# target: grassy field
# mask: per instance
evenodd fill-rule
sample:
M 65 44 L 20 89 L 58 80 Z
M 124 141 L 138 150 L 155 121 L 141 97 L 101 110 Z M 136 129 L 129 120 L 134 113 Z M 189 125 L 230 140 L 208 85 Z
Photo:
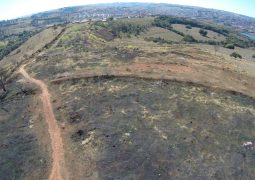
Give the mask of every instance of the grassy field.
M 183 33 L 189 35 L 193 36 L 196 40 L 201 40 L 206 41 L 211 40 L 219 42 L 221 41 L 225 41 L 227 39 L 224 36 L 218 33 L 208 30 L 206 30 L 208 33 L 206 37 L 202 36 L 199 32 L 200 28 L 192 27 L 192 29 L 189 29 L 185 27 L 187 26 L 180 24 L 174 24 L 172 25 L 174 29 Z
M 56 28 L 58 29 L 50 28 L 49 28 L 39 33 L 32 37 L 27 41 L 20 46 L 20 47 L 13 51 L 7 56 L 3 58 L 0 62 L 0 66 L 6 70 L 9 72 L 7 73 L 12 73 L 17 67 L 19 64 L 27 60 L 28 60 L 28 58 L 42 49 L 49 43 L 60 33 L 63 28 L 61 27 Z
M 243 59 L 250 61 L 255 61 L 255 58 L 251 57 L 255 54 L 255 50 L 253 49 L 247 49 L 236 47 L 234 48 L 236 49 L 230 49 L 222 47 L 218 47 L 216 54 L 219 53 L 217 54 L 222 54 L 222 55 L 230 57 L 229 55 L 234 52 L 236 52 L 241 55 Z M 208 50 L 213 53 L 215 53 L 215 51 L 214 46 L 210 45 L 197 45 L 200 47 L 206 50 Z
M 147 38 L 154 37 L 152 38 L 157 38 L 159 37 L 169 41 L 178 42 L 180 42 L 181 41 L 183 37 L 173 32 L 163 28 L 157 27 L 151 27 L 146 33 L 142 34 L 142 37 Z

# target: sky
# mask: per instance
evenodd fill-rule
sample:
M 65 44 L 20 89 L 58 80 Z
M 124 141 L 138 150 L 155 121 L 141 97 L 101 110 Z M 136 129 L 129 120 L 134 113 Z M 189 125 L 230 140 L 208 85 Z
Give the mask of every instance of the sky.
M 223 10 L 245 15 L 255 17 L 255 0 L 92 0 L 94 1 L 88 0 L 0 0 L 0 20 L 5 20 L 33 14 L 39 12 L 60 8 L 64 7 L 80 5 L 93 4 L 99 3 L 120 2 L 147 2 L 166 3 L 186 5 L 196 6 L 210 8 Z

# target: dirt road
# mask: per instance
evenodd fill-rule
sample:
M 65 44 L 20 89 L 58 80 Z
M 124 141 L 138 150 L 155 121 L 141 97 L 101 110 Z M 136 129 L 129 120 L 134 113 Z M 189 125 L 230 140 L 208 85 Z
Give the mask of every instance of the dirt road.
M 30 82 L 36 85 L 41 88 L 41 93 L 40 97 L 43 105 L 43 110 L 44 116 L 48 126 L 48 131 L 51 139 L 52 155 L 52 167 L 51 172 L 49 178 L 49 180 L 61 180 L 68 179 L 66 175 L 66 173 L 64 165 L 64 152 L 62 139 L 59 127 L 58 126 L 57 122 L 54 115 L 50 98 L 50 94 L 48 91 L 47 85 L 42 81 L 33 78 L 26 72 L 25 67 L 27 65 L 23 65 L 19 70 L 19 74 L 20 73 Z

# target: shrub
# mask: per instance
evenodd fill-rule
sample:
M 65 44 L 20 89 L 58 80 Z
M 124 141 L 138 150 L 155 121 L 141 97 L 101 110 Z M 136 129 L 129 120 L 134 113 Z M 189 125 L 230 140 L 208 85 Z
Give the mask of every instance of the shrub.
M 253 53 L 252 58 L 255 58 L 255 54 L 254 55 Z
M 142 25 L 137 25 L 129 23 L 125 23 L 112 21 L 110 24 L 110 28 L 113 35 L 118 37 L 122 33 L 131 35 L 135 35 L 136 36 L 143 32 L 145 32 L 147 29 L 148 28 Z
M 208 32 L 202 29 L 199 30 L 200 35 L 205 36 L 203 37 L 207 36 Z
M 163 27 L 161 28 L 166 28 L 172 24 L 179 24 L 190 25 L 191 27 L 195 27 L 202 28 L 207 30 L 211 30 L 220 34 L 226 35 L 230 32 L 228 30 L 222 27 L 218 26 L 212 26 L 208 24 L 202 23 L 195 20 L 191 19 L 184 18 L 171 16 L 162 15 L 160 16 L 155 18 L 153 23 L 151 24 L 154 26 Z
M 231 49 L 235 49 L 235 48 L 234 44 L 227 44 L 226 43 L 225 48 Z
M 188 29 L 192 29 L 192 26 L 188 25 L 184 26 Z
M 188 42 L 197 42 L 197 40 L 195 40 L 193 36 L 189 35 L 185 35 L 183 39 L 183 41 Z
M 238 58 L 242 59 L 242 56 L 236 52 L 232 52 L 234 53 L 230 54 L 231 57 Z
M 155 43 L 160 43 L 161 44 L 165 43 L 166 44 L 171 44 L 174 42 L 167 40 L 163 39 L 165 38 L 157 37 L 148 37 L 150 38 L 145 37 L 144 40 L 147 41 L 151 41 Z
M 177 30 L 173 29 L 171 29 L 171 31 L 177 34 L 179 34 L 179 35 L 184 37 L 185 35 L 185 34 Z

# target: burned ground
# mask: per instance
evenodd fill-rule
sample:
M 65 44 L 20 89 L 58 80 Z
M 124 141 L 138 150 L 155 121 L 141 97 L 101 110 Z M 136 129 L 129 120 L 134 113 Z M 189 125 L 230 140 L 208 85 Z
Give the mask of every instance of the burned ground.
M 106 77 L 108 78 L 90 78 L 82 80 L 77 80 L 53 85 L 52 90 L 58 92 L 61 103 L 56 101 L 56 113 L 62 121 L 70 126 L 65 132 L 66 140 L 71 145 L 67 150 L 67 158 L 71 163 L 69 168 L 73 174 L 73 179 L 85 177 L 89 179 L 167 179 L 171 178 L 176 179 L 222 179 L 229 178 L 250 179 L 254 178 L 254 152 L 246 149 L 242 146 L 245 141 L 254 141 L 255 101 L 251 98 L 226 92 L 216 92 L 207 88 L 188 84 L 168 81 L 152 81 L 130 78 Z M 61 107 L 57 106 L 57 102 L 63 105 Z
M 194 44 L 162 44 L 145 41 L 143 36 L 112 37 L 107 30 L 93 29 L 93 22 L 88 23 L 67 24 L 65 28 L 57 28 L 56 32 L 50 28 L 39 36 L 25 43 L 18 54 L 6 58 L 2 63 L 12 72 L 24 61 L 28 62 L 25 70 L 31 76 L 45 83 L 49 92 L 54 111 L 63 138 L 65 158 L 60 160 L 65 162 L 70 179 L 195 179 L 254 179 L 255 169 L 254 147 L 255 97 L 254 91 L 255 85 L 254 63 L 244 60 L 236 61 L 217 52 L 212 52 Z M 38 97 L 40 93 L 33 85 L 28 83 L 20 77 L 7 85 L 11 93 L 5 98 L 12 99 L 1 103 L 0 168 L 0 177 L 7 179 L 46 179 L 49 173 L 51 148 L 48 130 L 42 111 L 42 105 Z M 39 39 L 44 39 L 43 43 L 34 50 L 28 53 L 24 52 L 35 45 Z M 47 33 L 49 44 L 45 46 Z M 244 143 L 254 145 L 245 148 Z
M 0 120 L 0 175 L 1 179 L 36 179 L 39 177 L 42 179 L 46 179 L 47 177 L 48 168 L 50 164 L 47 149 L 40 139 L 42 135 L 40 133 L 46 133 L 41 129 L 36 134 L 35 129 L 39 128 L 36 125 L 38 122 L 42 128 L 43 126 L 42 117 L 35 113 L 34 109 L 37 105 L 32 103 L 33 98 L 37 91 L 37 89 L 29 84 L 25 84 L 19 83 L 23 80 L 19 78 L 15 78 L 9 83 L 7 85 L 8 94 L 5 98 L 1 99 Z M 45 138 L 48 136 L 44 134 Z

